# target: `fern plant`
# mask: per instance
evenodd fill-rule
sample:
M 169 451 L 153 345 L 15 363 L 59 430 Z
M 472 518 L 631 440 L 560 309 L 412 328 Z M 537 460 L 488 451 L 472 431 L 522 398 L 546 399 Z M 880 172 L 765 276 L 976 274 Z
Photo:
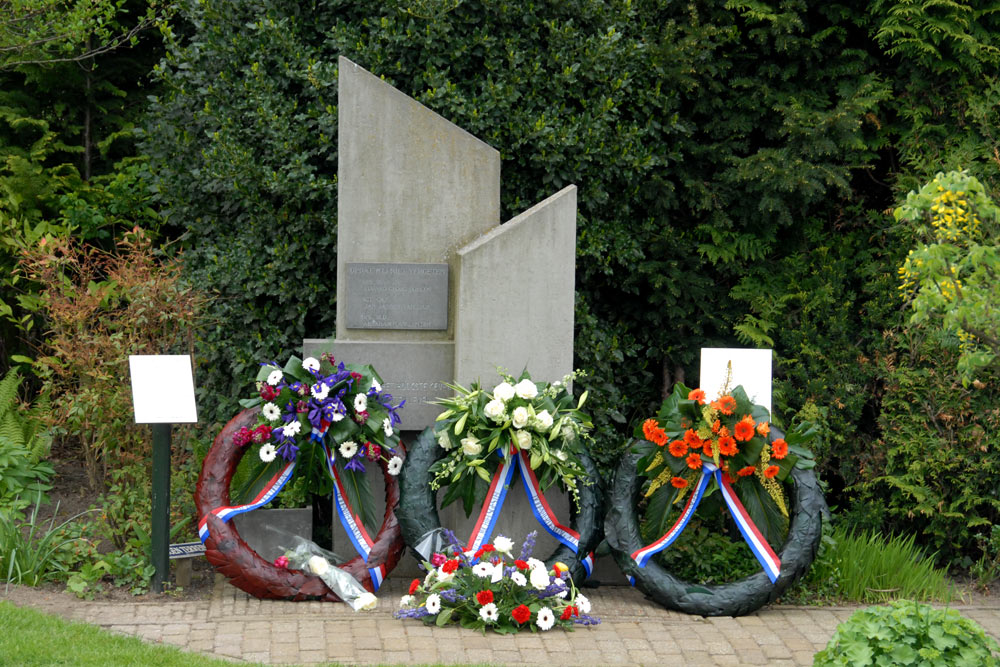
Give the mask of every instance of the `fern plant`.
M 25 498 L 36 495 L 44 499 L 44 492 L 51 488 L 49 482 L 54 472 L 52 465 L 43 460 L 48 454 L 51 446 L 51 437 L 39 417 L 42 411 L 46 409 L 47 403 L 44 398 L 37 402 L 29 411 L 20 411 L 17 398 L 22 377 L 12 368 L 0 382 L 0 510 L 9 508 L 17 517 L 23 517 L 22 511 L 28 504 Z

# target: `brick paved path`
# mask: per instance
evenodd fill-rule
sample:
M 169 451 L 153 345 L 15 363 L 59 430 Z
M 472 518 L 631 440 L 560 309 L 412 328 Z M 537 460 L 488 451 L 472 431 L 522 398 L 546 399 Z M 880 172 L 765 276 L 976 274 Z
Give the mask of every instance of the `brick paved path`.
M 379 594 L 379 610 L 356 614 L 345 605 L 313 602 L 299 603 L 255 600 L 217 577 L 212 597 L 203 601 L 85 602 L 64 594 L 16 589 L 0 598 L 123 633 L 212 655 L 270 663 L 323 663 L 333 661 L 350 664 L 473 663 L 551 665 L 667 664 L 688 665 L 811 665 L 814 652 L 825 646 L 837 624 L 848 618 L 855 608 L 771 607 L 741 618 L 704 618 L 667 611 L 644 599 L 640 592 L 628 587 L 604 586 L 586 592 L 603 624 L 593 627 L 580 627 L 574 632 L 525 633 L 513 636 L 485 635 L 456 627 L 428 627 L 417 621 L 396 621 L 391 616 L 407 582 L 391 579 Z M 964 614 L 980 623 L 992 636 L 1000 638 L 1000 607 L 955 605 Z

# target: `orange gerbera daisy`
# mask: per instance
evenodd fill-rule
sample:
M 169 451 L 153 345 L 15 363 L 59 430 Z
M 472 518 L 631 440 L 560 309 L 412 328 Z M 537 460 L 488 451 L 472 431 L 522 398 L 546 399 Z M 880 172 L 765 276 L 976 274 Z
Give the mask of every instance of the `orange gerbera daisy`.
M 757 425 L 756 429 L 758 434 L 763 437 L 767 437 L 770 430 L 768 422 L 762 422 Z
M 717 405 L 720 412 L 725 415 L 732 415 L 736 408 L 736 399 L 730 395 L 724 395 L 717 400 Z
M 738 447 L 735 439 L 730 436 L 720 437 L 719 442 L 719 454 L 726 456 L 732 456 L 738 453 Z
M 688 452 L 688 446 L 683 440 L 676 440 L 669 444 L 669 451 L 672 456 L 679 458 L 685 456 Z
M 713 457 L 713 441 L 710 439 L 703 442 L 703 453 L 708 457 Z
M 694 469 L 699 469 L 702 465 L 702 460 L 700 455 L 696 453 L 692 453 L 687 456 L 686 461 L 689 468 Z
M 776 459 L 782 459 L 786 457 L 788 453 L 788 445 L 784 439 L 776 439 L 771 445 L 771 456 Z
M 656 419 L 651 418 L 644 421 L 643 426 L 642 426 L 644 437 L 648 440 L 660 446 L 665 445 L 668 439 L 665 432 L 658 424 Z
M 780 469 L 777 465 L 772 465 L 767 467 L 764 471 L 764 476 L 769 479 L 773 479 L 779 473 Z
M 683 437 L 684 441 L 688 446 L 693 447 L 697 447 L 701 446 L 702 442 L 700 438 L 697 434 L 693 429 L 689 429 L 685 431 L 685 432 Z
M 742 477 L 746 477 L 752 475 L 755 470 L 755 466 L 747 466 L 742 468 L 737 472 L 738 476 Z
M 717 418 L 713 423 L 711 429 L 713 434 L 718 434 L 721 428 L 721 423 Z
M 755 431 L 755 422 L 752 416 L 746 415 L 744 418 L 737 422 L 734 428 L 734 434 L 736 439 L 742 442 L 746 442 L 753 438 Z
M 684 488 L 689 484 L 685 479 L 678 477 L 672 477 L 671 482 L 672 486 L 678 489 Z
M 688 395 L 688 400 L 692 400 L 697 402 L 699 404 L 704 404 L 706 395 L 702 389 L 698 388 L 691 391 Z
M 724 426 L 721 426 L 718 432 L 719 437 L 726 437 L 731 435 L 730 431 L 729 431 L 728 427 Z

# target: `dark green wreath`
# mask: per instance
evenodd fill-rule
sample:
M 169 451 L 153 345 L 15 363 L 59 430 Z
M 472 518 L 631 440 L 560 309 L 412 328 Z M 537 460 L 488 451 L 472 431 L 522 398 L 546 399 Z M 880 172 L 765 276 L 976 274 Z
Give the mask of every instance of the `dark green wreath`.
M 448 453 L 438 445 L 433 428 L 426 428 L 407 452 L 407 463 L 399 477 L 400 491 L 400 502 L 396 512 L 405 543 L 413 550 L 423 537 L 441 527 L 435 492 L 430 487 L 431 478 L 430 467 Z M 580 509 L 571 516 L 571 527 L 580 534 L 578 554 L 561 544 L 545 562 L 549 568 L 557 561 L 568 565 L 571 577 L 576 581 L 583 581 L 586 575 L 583 559 L 596 548 L 602 537 L 603 504 L 596 467 L 587 454 L 579 454 L 579 462 L 592 483 L 580 485 Z M 416 554 L 417 560 L 423 560 L 422 556 Z
M 777 599 L 790 585 L 804 574 L 814 559 L 821 537 L 821 523 L 826 504 L 812 469 L 794 468 L 789 476 L 795 487 L 791 495 L 790 520 L 787 538 L 778 555 L 781 561 L 780 575 L 773 585 L 763 571 L 734 582 L 717 585 L 705 585 L 688 583 L 673 576 L 652 559 L 641 569 L 630 555 L 645 545 L 641 537 L 637 509 L 641 487 L 636 474 L 636 466 L 641 454 L 629 452 L 620 461 L 609 496 L 608 525 L 608 541 L 615 560 L 624 574 L 634 578 L 635 586 L 656 602 L 668 609 L 705 616 L 738 616 L 748 614 Z

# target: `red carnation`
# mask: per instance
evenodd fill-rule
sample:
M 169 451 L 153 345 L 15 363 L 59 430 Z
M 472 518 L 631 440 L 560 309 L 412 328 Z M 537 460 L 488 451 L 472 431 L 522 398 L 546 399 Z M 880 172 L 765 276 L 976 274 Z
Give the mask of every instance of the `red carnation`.
M 490 544 L 486 544 L 476 551 L 474 555 L 474 559 L 480 559 L 484 554 L 489 553 L 495 551 L 495 547 Z
M 409 594 L 411 595 L 415 594 L 418 589 L 420 585 L 420 579 L 413 579 L 410 585 L 409 590 Z
M 561 620 L 569 620 L 573 617 L 579 616 L 579 612 L 578 608 L 574 605 L 568 605 L 563 611 L 561 615 Z
M 362 379 L 363 376 L 359 373 L 355 372 L 351 372 L 350 375 L 354 380 L 358 380 Z
M 527 562 L 523 560 L 518 559 L 514 561 L 514 565 L 520 570 L 528 570 L 529 566 Z
M 484 590 L 486 591 L 481 591 L 476 594 L 476 599 L 479 605 L 483 606 L 492 602 L 493 602 L 494 598 L 493 592 L 489 590 Z
M 441 566 L 441 571 L 447 574 L 452 573 L 458 569 L 460 562 L 458 559 L 450 559 Z
M 531 611 L 526 605 L 522 604 L 512 609 L 511 616 L 517 623 L 522 624 L 527 622 L 531 616 Z

